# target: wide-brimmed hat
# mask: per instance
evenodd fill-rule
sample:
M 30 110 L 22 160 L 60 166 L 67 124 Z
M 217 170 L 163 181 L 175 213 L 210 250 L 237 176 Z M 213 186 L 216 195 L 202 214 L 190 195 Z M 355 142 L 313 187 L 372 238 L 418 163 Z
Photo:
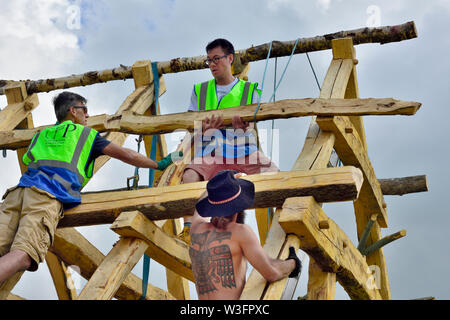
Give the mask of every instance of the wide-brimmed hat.
M 200 216 L 206 217 L 229 216 L 249 208 L 253 206 L 255 191 L 253 182 L 233 177 L 236 171 L 228 170 L 218 172 L 207 184 L 207 190 L 208 196 L 197 203 L 196 208 Z

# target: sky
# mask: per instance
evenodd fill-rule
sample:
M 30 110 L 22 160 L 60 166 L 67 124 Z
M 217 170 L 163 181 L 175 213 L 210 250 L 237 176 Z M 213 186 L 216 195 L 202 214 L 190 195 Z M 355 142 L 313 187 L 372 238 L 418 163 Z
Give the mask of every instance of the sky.
M 412 1 L 319 0 L 311 1 L 279 0 L 215 1 L 185 0 L 115 1 L 23 0 L 11 1 L 1 0 L 0 22 L 0 79 L 17 80 L 57 77 L 117 67 L 121 64 L 130 66 L 137 60 L 167 61 L 173 58 L 204 55 L 207 42 L 220 37 L 230 40 L 238 50 L 276 40 L 285 41 L 366 27 L 402 24 L 414 20 L 419 38 L 385 45 L 369 44 L 356 46 L 358 83 L 360 98 L 392 98 L 423 103 L 415 116 L 368 116 L 364 118 L 369 157 L 378 178 L 393 178 L 426 174 L 430 191 L 402 196 L 385 196 L 389 227 L 381 230 L 384 237 L 405 228 L 407 236 L 384 247 L 392 299 L 412 299 L 432 296 L 438 299 L 450 299 L 450 282 L 447 228 L 450 218 L 445 200 L 449 173 L 448 161 L 450 152 L 446 138 L 446 106 L 449 100 L 449 86 L 443 75 L 450 74 L 450 38 L 445 35 L 450 26 L 450 0 Z M 310 121 L 310 117 L 266 121 L 257 125 L 270 137 L 273 132 L 277 138 L 272 147 L 267 143 L 262 151 L 271 156 L 283 172 L 291 169 L 302 147 Z M 135 87 L 132 79 L 69 89 L 87 97 L 90 114 L 113 114 Z M 276 94 L 276 100 L 318 97 L 319 91 L 306 55 L 294 55 Z M 161 114 L 187 111 L 193 84 L 211 79 L 210 71 L 204 70 L 164 75 L 167 91 L 160 99 Z M 58 299 L 46 264 L 41 264 L 37 273 L 26 272 L 12 292 L 28 299 Z M 98 173 L 84 190 L 94 191 L 126 187 L 126 178 L 133 175 L 135 168 L 112 159 Z M 357 241 L 355 220 L 352 202 L 324 204 L 323 209 L 347 234 L 356 247 Z M 119 237 L 105 225 L 76 228 L 106 256 Z M 0 194 L 18 183 L 20 172 L 15 151 L 8 151 L 6 159 L 0 155 Z M 32 113 L 35 126 L 55 123 L 51 99 L 62 90 L 38 94 L 40 104 Z M 308 54 L 321 85 L 332 58 L 331 50 Z M 273 92 L 275 60 L 270 59 L 261 102 L 267 102 Z M 150 268 L 150 283 L 166 290 L 164 269 L 153 261 Z M 307 293 L 308 259 L 306 255 L 302 273 L 294 297 L 303 296 Z M 251 63 L 249 81 L 262 83 L 265 61 Z M 174 151 L 180 135 L 166 134 L 169 151 Z M 337 283 L 335 298 L 341 300 L 350 299 L 344 289 Z M 288 58 L 278 58 L 277 63 L 277 80 L 287 62 Z M 79 293 L 86 281 L 74 273 L 75 284 Z M 125 143 L 126 147 L 136 149 L 136 136 L 130 136 Z M 142 278 L 142 259 L 132 271 Z M 0 96 L 0 109 L 6 106 L 6 96 Z M 196 300 L 195 288 L 190 283 L 191 298 Z M 254 219 L 250 213 L 249 222 L 256 229 Z

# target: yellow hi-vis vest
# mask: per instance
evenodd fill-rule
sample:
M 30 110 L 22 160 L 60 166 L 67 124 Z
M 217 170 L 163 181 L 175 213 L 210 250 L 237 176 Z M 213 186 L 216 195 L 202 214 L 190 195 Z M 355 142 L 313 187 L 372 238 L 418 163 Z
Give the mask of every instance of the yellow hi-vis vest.
M 36 187 L 43 189 L 63 189 L 61 190 L 47 190 L 56 196 L 61 202 L 79 202 L 80 198 L 80 190 L 89 181 L 93 174 L 94 161 L 88 162 L 97 133 L 97 131 L 79 124 L 76 124 L 69 120 L 60 124 L 46 128 L 40 132 L 36 133 L 27 151 L 22 158 L 24 164 L 28 166 L 28 175 L 34 177 L 34 181 L 38 181 Z M 44 175 L 46 180 L 39 179 L 38 175 Z M 46 188 L 46 183 L 51 185 Z M 58 192 L 61 194 L 59 199 Z
M 245 105 L 252 104 L 253 91 L 256 89 L 259 95 L 261 90 L 257 89 L 258 84 L 239 80 L 237 84 L 232 88 L 228 94 L 223 97 L 219 102 L 217 99 L 217 95 L 216 90 L 215 79 L 205 82 L 196 84 L 194 87 L 197 97 L 197 105 L 199 111 L 222 109 Z

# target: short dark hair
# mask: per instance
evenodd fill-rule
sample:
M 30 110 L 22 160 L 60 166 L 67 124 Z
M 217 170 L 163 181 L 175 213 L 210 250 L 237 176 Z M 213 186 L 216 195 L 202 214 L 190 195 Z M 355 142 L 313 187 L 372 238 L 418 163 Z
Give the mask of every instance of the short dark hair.
M 236 221 L 236 223 L 245 224 L 245 221 L 246 215 L 245 211 L 241 211 L 240 213 L 239 211 Z
M 218 38 L 209 43 L 208 44 L 206 47 L 206 51 L 207 53 L 211 50 L 217 47 L 221 47 L 225 54 L 233 54 L 233 59 L 234 61 L 235 52 L 234 45 L 233 47 L 232 43 L 225 39 L 219 38 Z
M 230 216 L 222 216 L 212 217 L 211 221 L 210 221 L 213 226 L 220 229 L 224 229 L 229 223 L 231 223 L 233 214 Z M 245 211 L 242 211 L 237 213 L 236 223 L 243 224 L 245 224 L 245 220 L 246 216 Z
M 58 122 L 63 122 L 68 114 L 70 107 L 75 105 L 78 103 L 82 103 L 86 104 L 87 99 L 80 95 L 69 91 L 64 91 L 58 95 L 53 98 L 53 103 L 56 117 Z

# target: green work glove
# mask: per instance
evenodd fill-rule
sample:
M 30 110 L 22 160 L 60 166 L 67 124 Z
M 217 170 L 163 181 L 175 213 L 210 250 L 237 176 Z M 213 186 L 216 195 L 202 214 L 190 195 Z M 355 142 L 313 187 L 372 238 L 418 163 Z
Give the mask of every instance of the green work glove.
M 181 151 L 176 151 L 171 153 L 160 161 L 157 162 L 158 166 L 156 169 L 161 171 L 165 169 L 174 161 L 180 160 L 183 156 L 183 152 Z

